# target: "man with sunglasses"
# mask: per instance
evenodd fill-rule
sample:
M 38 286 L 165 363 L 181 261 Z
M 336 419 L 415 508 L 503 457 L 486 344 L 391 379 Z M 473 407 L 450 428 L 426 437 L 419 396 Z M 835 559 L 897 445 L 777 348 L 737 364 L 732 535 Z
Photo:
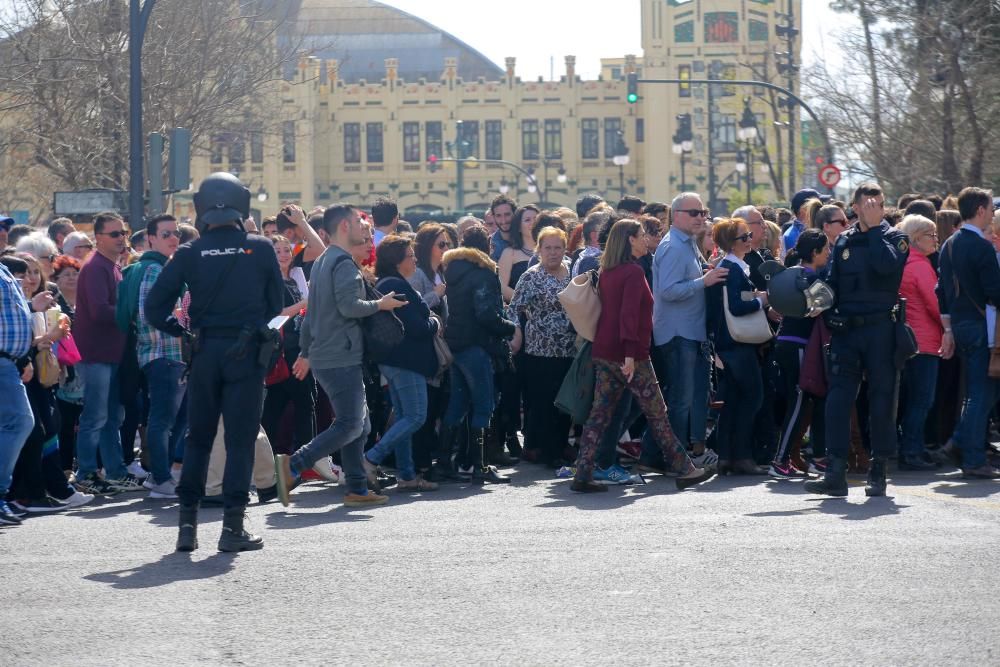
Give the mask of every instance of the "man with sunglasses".
M 681 442 L 692 447 L 692 458 L 697 466 L 712 465 L 717 458 L 705 445 L 708 396 L 709 358 L 703 348 L 707 341 L 705 288 L 725 281 L 728 271 L 724 268 L 710 268 L 697 246 L 697 240 L 710 214 L 697 193 L 687 192 L 676 196 L 671 204 L 673 222 L 670 229 L 658 246 L 653 259 L 653 293 L 654 297 L 653 322 L 654 354 L 660 355 L 662 367 L 666 369 L 666 402 L 672 429 Z M 639 469 L 652 472 L 661 472 L 665 469 L 662 454 L 648 436 L 644 441 Z
M 119 395 L 119 370 L 126 344 L 126 335 L 116 324 L 117 288 L 123 276 L 117 263 L 127 245 L 128 231 L 121 217 L 112 211 L 96 214 L 93 224 L 96 250 L 82 267 L 78 276 L 77 306 L 73 332 L 82 360 L 76 367 L 84 383 L 84 397 L 77 441 L 77 459 L 76 486 L 81 492 L 101 495 L 142 490 L 141 481 L 127 472 L 124 463 L 120 429 L 124 414 Z M 98 474 L 98 451 L 104 468 L 104 478 Z
M 829 387 L 826 399 L 826 428 L 827 466 L 823 479 L 805 482 L 804 488 L 809 492 L 834 496 L 846 496 L 848 492 L 846 477 L 852 412 L 863 376 L 867 378 L 872 455 L 865 492 L 869 496 L 885 496 L 887 459 L 897 450 L 896 401 L 898 380 L 897 329 L 899 290 L 910 242 L 907 235 L 891 227 L 884 218 L 884 193 L 877 183 L 865 182 L 855 190 L 852 203 L 858 222 L 837 237 L 830 255 L 828 283 L 835 293 L 834 306 L 823 315 L 832 335 L 828 353 Z
M 167 263 L 180 245 L 180 234 L 176 219 L 167 213 L 150 218 L 145 229 L 149 249 L 143 253 L 139 261 L 125 269 L 121 293 L 123 305 L 128 307 L 127 323 L 135 327 L 137 364 L 146 378 L 149 395 L 149 411 L 146 442 L 149 453 L 150 477 L 144 484 L 151 499 L 176 499 L 175 483 L 171 475 L 171 450 L 176 449 L 187 430 L 187 418 L 184 403 L 186 388 L 181 338 L 157 329 L 150 324 L 144 311 L 147 296 Z

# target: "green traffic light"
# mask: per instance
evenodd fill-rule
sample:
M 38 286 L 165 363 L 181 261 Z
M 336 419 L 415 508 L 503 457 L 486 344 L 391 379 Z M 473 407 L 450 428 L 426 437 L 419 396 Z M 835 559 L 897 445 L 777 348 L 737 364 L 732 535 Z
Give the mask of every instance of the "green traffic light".
M 638 95 L 634 93 L 631 93 L 627 95 L 627 102 L 635 104 L 638 100 Z

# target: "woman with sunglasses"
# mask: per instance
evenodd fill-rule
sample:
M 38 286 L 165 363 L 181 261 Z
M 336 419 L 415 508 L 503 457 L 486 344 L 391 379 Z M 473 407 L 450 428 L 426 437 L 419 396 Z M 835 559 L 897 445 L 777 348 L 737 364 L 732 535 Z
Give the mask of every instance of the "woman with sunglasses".
M 406 279 L 431 310 L 437 316 L 442 327 L 448 319 L 448 303 L 442 260 L 444 253 L 452 248 L 452 241 L 444 226 L 430 221 L 419 225 L 413 244 L 417 269 Z M 414 459 L 417 470 L 426 470 L 435 456 L 439 463 L 427 472 L 427 477 L 430 481 L 441 482 L 453 477 L 453 467 L 449 464 L 437 431 L 438 420 L 443 417 L 448 401 L 448 379 L 446 373 L 440 382 L 427 385 L 427 416 L 425 422 L 412 436 Z
M 725 254 L 718 267 L 728 269 L 726 281 L 707 289 L 707 328 L 716 352 L 724 364 L 726 401 L 720 416 L 717 434 L 718 474 L 732 473 L 753 475 L 766 474 L 766 470 L 755 463 L 752 457 L 753 422 L 762 404 L 763 385 L 756 345 L 736 342 L 730 333 L 724 311 L 725 299 L 731 316 L 740 317 L 768 308 L 766 291 L 756 291 L 750 279 L 750 269 L 743 258 L 751 249 L 752 234 L 743 219 L 720 219 L 713 224 L 712 233 L 716 245 Z M 743 298 L 748 293 L 753 296 L 748 301 Z M 726 289 L 726 300 L 722 294 Z

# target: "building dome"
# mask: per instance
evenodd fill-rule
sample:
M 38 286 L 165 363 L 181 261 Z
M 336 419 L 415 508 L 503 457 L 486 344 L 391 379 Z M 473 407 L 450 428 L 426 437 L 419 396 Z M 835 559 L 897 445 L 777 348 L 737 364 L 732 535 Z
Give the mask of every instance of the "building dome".
M 347 84 L 361 80 L 378 81 L 385 77 L 385 58 L 398 58 L 398 77 L 407 81 L 416 81 L 422 77 L 435 82 L 441 78 L 446 57 L 457 57 L 457 75 L 464 80 L 475 80 L 480 77 L 496 81 L 504 76 L 504 71 L 479 52 L 451 34 L 413 15 L 373 0 L 301 0 L 293 16 L 294 33 L 286 37 L 302 42 L 302 48 L 313 50 L 315 56 L 322 59 L 337 59 L 339 68 L 338 77 Z

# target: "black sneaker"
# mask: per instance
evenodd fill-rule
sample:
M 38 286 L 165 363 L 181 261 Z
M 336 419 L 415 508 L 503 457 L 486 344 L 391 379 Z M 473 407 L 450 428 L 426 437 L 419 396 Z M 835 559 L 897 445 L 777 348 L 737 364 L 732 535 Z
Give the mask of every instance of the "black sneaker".
M 47 497 L 38 499 L 28 500 L 13 501 L 12 505 L 19 509 L 29 513 L 49 513 L 67 509 L 65 504 Z
M 103 495 L 108 496 L 118 494 L 120 490 L 99 477 L 96 473 L 90 473 L 81 478 L 79 476 L 74 484 L 75 488 L 83 493 L 94 495 Z
M 22 521 L 21 517 L 15 513 L 9 505 L 0 499 L 0 525 L 20 525 Z

